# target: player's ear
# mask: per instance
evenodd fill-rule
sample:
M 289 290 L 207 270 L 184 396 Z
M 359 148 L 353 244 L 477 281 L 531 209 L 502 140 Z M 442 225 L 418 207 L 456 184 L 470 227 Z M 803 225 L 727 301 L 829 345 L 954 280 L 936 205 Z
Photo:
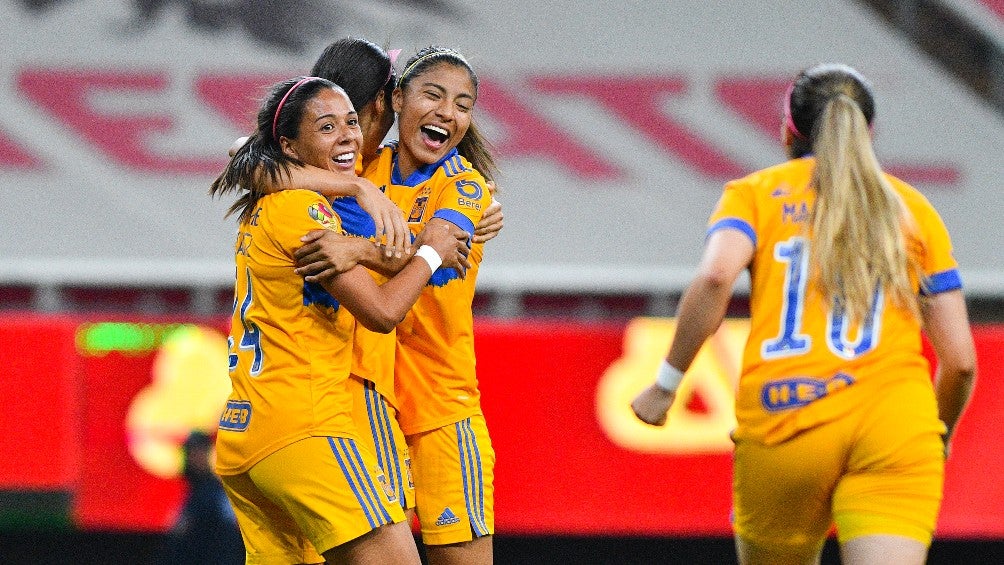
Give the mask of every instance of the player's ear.
M 285 155 L 291 158 L 295 159 L 299 159 L 298 155 L 293 144 L 290 139 L 284 136 L 280 136 L 279 143 L 282 150 Z
M 403 91 L 401 87 L 394 88 L 392 95 L 392 108 L 395 113 L 400 113 L 403 103 Z

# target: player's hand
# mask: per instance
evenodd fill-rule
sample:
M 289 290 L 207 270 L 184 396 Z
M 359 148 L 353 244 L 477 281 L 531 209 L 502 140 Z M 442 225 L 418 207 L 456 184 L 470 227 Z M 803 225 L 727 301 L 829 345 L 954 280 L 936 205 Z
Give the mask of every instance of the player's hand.
M 243 136 L 234 141 L 230 147 L 227 154 L 232 158 L 240 148 L 249 140 L 249 136 Z
M 669 409 L 677 393 L 667 390 L 656 384 L 652 384 L 638 395 L 631 404 L 631 408 L 638 419 L 645 423 L 655 426 L 662 426 L 666 422 Z
M 437 219 L 429 222 L 416 239 L 415 246 L 428 245 L 434 248 L 443 260 L 442 267 L 456 269 L 462 278 L 466 278 L 466 272 L 470 267 L 468 256 L 470 249 L 468 242 L 470 238 L 469 233 L 449 222 Z
M 473 243 L 484 243 L 496 237 L 504 226 L 504 216 L 501 203 L 495 199 L 493 194 L 491 203 L 485 211 L 481 220 L 477 225 L 474 234 Z M 494 194 L 494 183 L 487 181 L 491 192 Z
M 373 218 L 375 224 L 377 240 L 386 235 L 384 251 L 387 257 L 400 257 L 411 250 L 410 241 L 410 231 L 404 219 L 403 213 L 383 192 L 367 179 L 359 178 L 360 186 L 356 196 L 357 204 Z
M 354 267 L 360 259 L 357 248 L 347 244 L 356 239 L 328 230 L 319 229 L 310 231 L 300 239 L 305 244 L 293 252 L 296 263 L 295 273 L 304 277 L 307 282 L 316 283 L 328 278 L 333 277 Z

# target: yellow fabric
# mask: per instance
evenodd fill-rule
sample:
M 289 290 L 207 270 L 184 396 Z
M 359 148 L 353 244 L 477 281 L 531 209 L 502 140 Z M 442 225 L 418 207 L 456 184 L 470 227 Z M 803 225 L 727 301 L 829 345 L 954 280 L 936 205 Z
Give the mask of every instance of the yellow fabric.
M 892 377 L 930 383 L 930 369 L 921 351 L 920 323 L 907 309 L 896 307 L 887 296 L 882 300 L 872 323 L 842 328 L 841 318 L 816 290 L 815 282 L 807 274 L 808 250 L 803 231 L 814 202 L 814 193 L 808 186 L 815 160 L 806 157 L 768 168 L 727 184 L 720 200 L 709 221 L 709 234 L 720 229 L 735 229 L 747 234 L 756 246 L 751 269 L 751 332 L 745 348 L 736 404 L 738 425 L 734 437 L 776 444 L 806 429 L 844 416 L 857 408 L 854 399 L 867 394 L 847 395 L 848 390 L 881 387 Z M 908 248 L 923 270 L 929 293 L 943 292 L 961 286 L 947 231 L 936 211 L 919 192 L 893 177 L 887 177 L 912 216 L 914 227 L 908 234 Z
M 480 413 L 480 393 L 478 389 L 475 364 L 472 305 L 479 265 L 483 255 L 483 245 L 475 244 L 469 254 L 471 266 L 462 280 L 453 269 L 441 268 L 435 272 L 417 302 L 397 329 L 397 346 L 394 370 L 395 390 L 400 425 L 405 434 L 414 434 L 440 427 Z M 366 176 L 377 185 L 384 187 L 389 198 L 405 211 L 412 232 L 416 236 L 433 217 L 441 217 L 462 227 L 471 234 L 492 199 L 482 176 L 454 150 L 438 163 L 426 167 L 405 180 L 395 179 L 394 145 L 383 147 L 377 159 L 368 166 Z
M 753 440 L 736 440 L 734 475 L 734 527 L 736 534 L 758 546 L 795 554 L 815 554 L 835 522 L 841 543 L 865 535 L 883 534 L 905 536 L 929 545 L 934 530 L 941 499 L 944 471 L 944 449 L 936 404 L 929 386 L 915 379 L 901 379 L 856 398 L 859 407 L 843 417 L 805 431 L 771 447 Z
M 444 427 L 406 437 L 414 463 L 418 515 L 424 544 L 441 545 L 463 542 L 494 533 L 493 476 L 495 457 L 484 418 L 480 414 Z
M 404 521 L 404 513 L 378 469 L 374 455 L 348 438 L 332 437 L 312 437 L 292 443 L 266 457 L 244 473 L 222 477 L 224 488 L 235 511 L 248 554 L 247 562 L 257 564 L 324 563 L 321 553 L 352 540 L 382 525 Z
M 230 375 L 234 387 L 220 419 L 217 443 L 217 472 L 223 475 L 242 473 L 267 455 L 293 442 L 311 436 L 356 437 L 350 413 L 351 397 L 345 385 L 350 369 L 354 318 L 318 285 L 308 285 L 294 271 L 293 251 L 301 245 L 300 237 L 312 229 L 324 228 L 340 231 L 339 221 L 323 198 L 311 191 L 293 190 L 265 196 L 259 202 L 250 221 L 240 225 L 235 253 L 236 267 L 235 305 L 230 338 Z
M 397 410 L 378 391 L 374 383 L 353 374 L 349 380 L 349 388 L 353 397 L 353 418 L 357 426 L 361 444 L 376 454 L 378 464 L 386 477 L 387 483 L 397 496 L 402 507 L 406 509 L 415 507 L 415 490 L 412 472 L 412 464 L 406 440 L 398 422 Z

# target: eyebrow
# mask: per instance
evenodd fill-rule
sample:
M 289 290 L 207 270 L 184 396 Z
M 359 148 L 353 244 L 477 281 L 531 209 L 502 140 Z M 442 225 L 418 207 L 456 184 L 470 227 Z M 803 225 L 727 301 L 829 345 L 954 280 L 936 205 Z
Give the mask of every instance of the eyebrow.
M 444 87 L 437 83 L 430 82 L 426 82 L 421 85 L 423 87 L 431 87 L 436 89 L 444 93 L 448 92 Z M 466 93 L 461 93 L 456 96 L 459 97 L 468 98 L 472 100 L 476 100 L 473 95 Z
M 338 118 L 337 114 L 332 113 L 328 113 L 320 116 L 315 119 L 315 123 L 328 118 Z M 345 114 L 346 117 L 354 116 L 358 116 L 358 111 L 352 111 Z

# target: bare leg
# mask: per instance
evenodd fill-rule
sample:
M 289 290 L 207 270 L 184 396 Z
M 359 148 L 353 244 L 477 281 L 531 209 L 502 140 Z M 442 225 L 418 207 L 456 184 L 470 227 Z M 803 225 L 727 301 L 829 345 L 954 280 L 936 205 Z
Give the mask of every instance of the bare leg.
M 895 535 L 869 535 L 855 538 L 846 542 L 841 545 L 841 555 L 843 563 L 848 565 L 923 565 L 927 560 L 928 546 L 914 539 Z
M 430 565 L 491 565 L 493 561 L 493 546 L 492 535 L 476 538 L 471 541 L 445 545 L 426 545 L 426 554 Z
M 328 563 L 347 565 L 420 565 L 421 561 L 410 529 L 406 521 L 379 527 L 360 537 L 324 552 L 324 556 Z
M 736 546 L 739 563 L 743 565 L 819 565 L 821 560 L 822 545 L 817 546 L 814 551 L 810 548 L 806 548 L 802 551 L 783 551 L 778 548 L 760 546 L 740 537 L 736 537 Z

